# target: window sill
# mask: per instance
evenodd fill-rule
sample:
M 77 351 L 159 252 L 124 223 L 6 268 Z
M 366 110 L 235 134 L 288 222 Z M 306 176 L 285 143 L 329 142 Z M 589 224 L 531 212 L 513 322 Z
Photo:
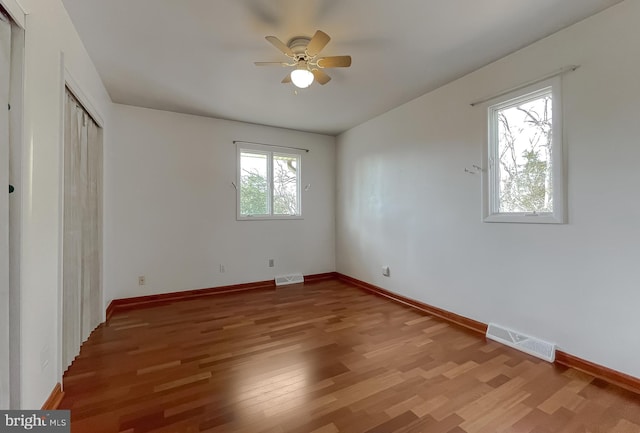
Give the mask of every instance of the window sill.
M 563 219 L 557 215 L 546 213 L 537 214 L 517 213 L 502 213 L 500 214 L 492 214 L 484 217 L 483 221 L 487 223 L 509 223 L 532 224 L 564 224 Z
M 300 215 L 291 215 L 293 216 L 285 215 L 280 216 L 240 216 L 235 219 L 238 221 L 263 221 L 284 220 L 301 220 L 304 218 Z

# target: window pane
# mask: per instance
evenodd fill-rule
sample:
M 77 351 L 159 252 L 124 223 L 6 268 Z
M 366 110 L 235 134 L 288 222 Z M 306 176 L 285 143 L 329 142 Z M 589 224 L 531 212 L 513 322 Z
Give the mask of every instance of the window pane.
M 517 212 L 535 213 L 552 212 L 552 169 L 551 165 L 552 139 L 552 98 L 550 91 L 540 96 L 496 111 L 498 126 L 497 165 L 499 197 L 499 213 Z
M 269 214 L 269 209 L 268 204 L 269 200 L 268 183 L 268 155 L 263 153 L 255 153 L 246 151 L 242 151 L 240 157 L 241 182 L 240 201 L 240 211 L 241 215 L 264 215 Z
M 276 215 L 299 215 L 298 189 L 299 155 L 274 154 L 273 159 L 273 213 Z

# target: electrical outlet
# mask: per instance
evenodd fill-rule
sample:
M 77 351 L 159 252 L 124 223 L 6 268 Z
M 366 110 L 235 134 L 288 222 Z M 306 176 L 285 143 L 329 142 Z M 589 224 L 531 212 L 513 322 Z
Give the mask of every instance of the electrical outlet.
M 268 264 L 269 267 L 274 267 L 274 259 L 269 259 Z
M 225 266 L 221 264 L 219 266 L 219 271 L 220 273 L 224 273 L 225 271 Z
M 145 285 L 146 281 L 146 280 L 145 276 L 139 276 L 138 279 L 138 283 L 140 286 Z

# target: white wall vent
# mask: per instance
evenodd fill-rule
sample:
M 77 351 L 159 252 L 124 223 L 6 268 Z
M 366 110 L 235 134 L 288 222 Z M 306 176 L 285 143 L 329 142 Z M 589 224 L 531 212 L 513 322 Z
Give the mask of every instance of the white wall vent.
M 286 285 L 291 284 L 303 283 L 304 282 L 304 278 L 302 274 L 300 273 L 297 273 L 293 274 L 286 275 L 280 276 L 276 276 L 275 281 L 276 286 Z
M 529 354 L 550 362 L 554 362 L 555 358 L 556 345 L 506 328 L 495 324 L 489 324 L 487 331 L 486 337 L 493 340 L 522 351 Z

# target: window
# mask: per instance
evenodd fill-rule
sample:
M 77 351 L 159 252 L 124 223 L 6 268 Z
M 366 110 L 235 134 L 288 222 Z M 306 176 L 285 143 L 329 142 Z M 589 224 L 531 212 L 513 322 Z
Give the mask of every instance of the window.
M 562 142 L 560 79 L 555 78 L 503 96 L 498 100 L 494 100 L 488 108 L 488 140 L 486 164 L 488 168 L 483 177 L 484 201 L 484 221 L 489 222 L 543 223 L 564 223 L 563 155 Z
M 302 214 L 300 189 L 301 181 L 301 154 L 291 149 L 254 145 L 238 144 L 238 161 L 237 216 L 238 220 L 253 219 L 283 219 L 300 218 Z

